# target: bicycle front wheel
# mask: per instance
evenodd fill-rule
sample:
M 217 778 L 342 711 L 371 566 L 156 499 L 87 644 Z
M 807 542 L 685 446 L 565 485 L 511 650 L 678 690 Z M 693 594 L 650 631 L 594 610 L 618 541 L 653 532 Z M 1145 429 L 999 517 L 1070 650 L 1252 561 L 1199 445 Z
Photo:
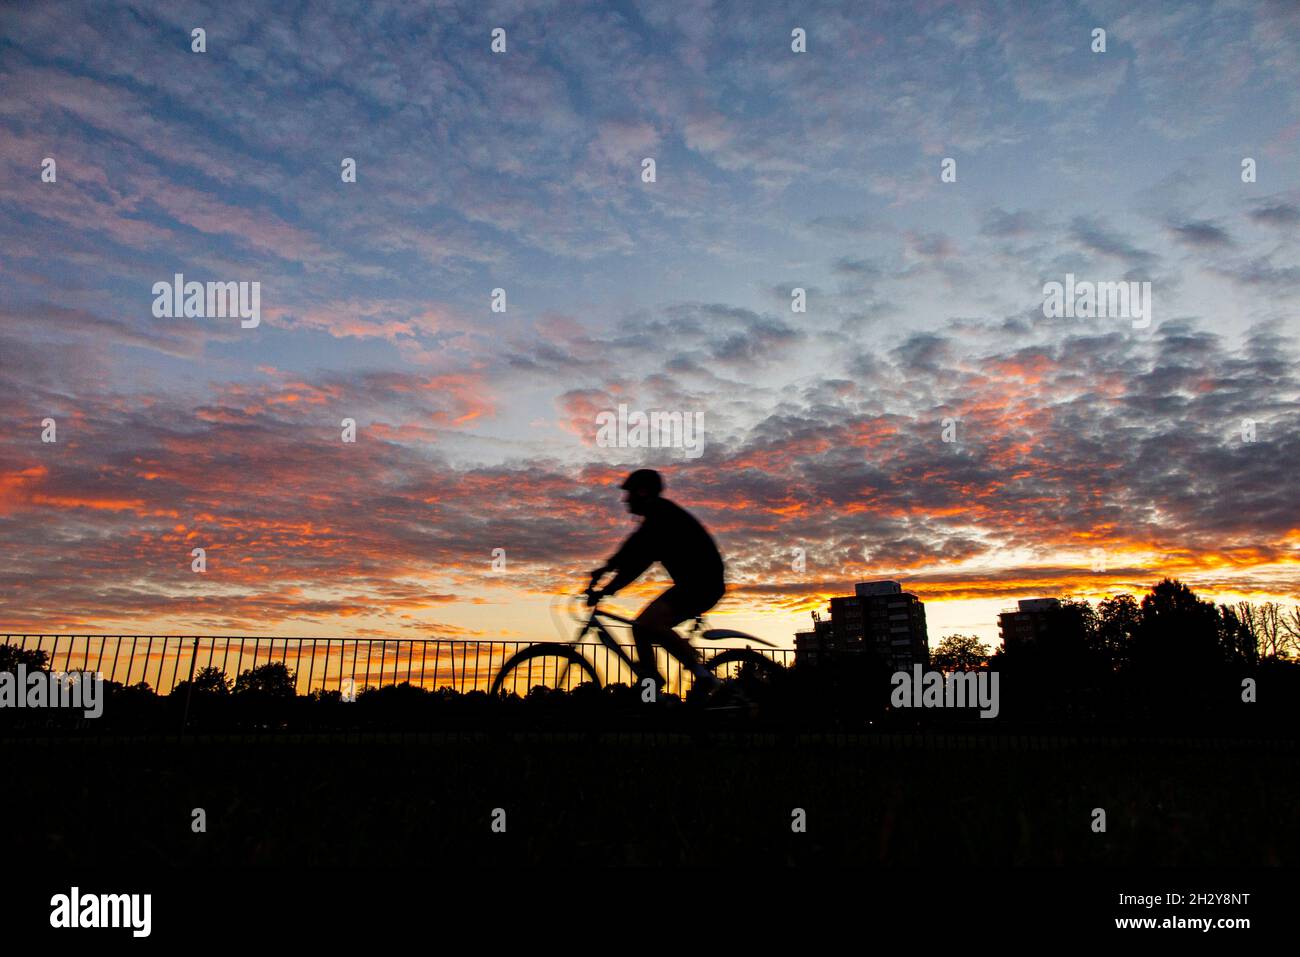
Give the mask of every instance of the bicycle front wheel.
M 547 690 L 568 691 L 580 684 L 589 682 L 600 688 L 600 678 L 592 665 L 579 650 L 571 646 L 559 644 L 537 644 L 521 650 L 504 662 L 492 681 L 491 693 L 494 697 L 503 691 L 518 694 L 522 685 L 524 695 L 538 686 Z

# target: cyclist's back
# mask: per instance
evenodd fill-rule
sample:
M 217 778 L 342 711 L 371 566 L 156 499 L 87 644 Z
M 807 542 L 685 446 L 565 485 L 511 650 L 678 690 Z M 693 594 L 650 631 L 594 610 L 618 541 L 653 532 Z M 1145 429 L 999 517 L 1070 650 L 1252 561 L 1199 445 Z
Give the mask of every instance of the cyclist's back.
M 637 531 L 631 535 L 610 563 L 634 580 L 657 560 L 662 565 L 677 586 L 705 594 L 724 589 L 724 564 L 715 542 L 701 523 L 675 502 L 662 497 L 657 497 L 647 503 L 643 522 Z

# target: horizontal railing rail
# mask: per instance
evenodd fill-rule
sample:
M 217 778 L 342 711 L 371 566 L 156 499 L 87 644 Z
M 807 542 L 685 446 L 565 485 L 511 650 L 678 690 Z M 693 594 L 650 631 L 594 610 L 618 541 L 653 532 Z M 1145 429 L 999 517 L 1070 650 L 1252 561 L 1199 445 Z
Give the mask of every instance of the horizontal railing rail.
M 0 644 L 47 653 L 47 667 L 54 671 L 88 671 L 124 685 L 147 684 L 152 691 L 164 695 L 206 668 L 217 668 L 232 682 L 255 667 L 278 662 L 293 674 L 297 694 L 320 692 L 359 693 L 365 689 L 408 684 L 427 690 L 449 688 L 460 693 L 489 690 L 495 674 L 510 657 L 529 646 L 549 643 L 512 640 L 317 638 L 168 635 L 69 635 L 1 634 Z M 585 677 L 576 666 L 557 676 L 557 663 L 548 659 L 529 661 L 513 672 L 505 690 L 523 693 L 536 684 L 556 683 L 570 690 Z M 635 682 L 630 670 L 609 648 L 597 643 L 553 643 L 581 650 L 606 684 Z M 692 675 L 659 649 L 657 660 L 671 690 L 683 693 L 692 685 Z M 795 663 L 793 649 L 756 648 L 761 653 L 783 667 Z M 634 644 L 619 645 L 630 658 L 637 657 Z M 711 647 L 701 647 L 705 660 L 713 653 Z M 731 642 L 718 649 L 737 646 Z

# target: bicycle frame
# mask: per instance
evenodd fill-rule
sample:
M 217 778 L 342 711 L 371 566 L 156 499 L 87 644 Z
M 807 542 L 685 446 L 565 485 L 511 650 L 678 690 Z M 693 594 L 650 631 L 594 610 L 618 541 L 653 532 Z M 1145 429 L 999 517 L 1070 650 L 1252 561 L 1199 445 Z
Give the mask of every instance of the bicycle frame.
M 598 604 L 591 607 L 591 612 L 585 624 L 576 637 L 575 643 L 580 642 L 588 633 L 595 631 L 602 645 L 610 650 L 630 669 L 633 674 L 637 674 L 639 669 L 639 663 L 633 661 L 613 637 L 600 619 L 605 618 L 631 626 L 634 621 L 615 613 L 599 609 Z
M 589 633 L 594 631 L 602 645 L 609 649 L 635 674 L 639 673 L 639 662 L 635 662 L 619 645 L 600 619 L 606 619 L 630 626 L 635 622 L 631 619 L 600 608 L 598 603 L 593 606 L 585 624 L 574 641 L 579 642 Z M 697 616 L 687 631 L 687 641 L 694 645 L 696 638 L 704 634 L 703 623 L 703 616 Z

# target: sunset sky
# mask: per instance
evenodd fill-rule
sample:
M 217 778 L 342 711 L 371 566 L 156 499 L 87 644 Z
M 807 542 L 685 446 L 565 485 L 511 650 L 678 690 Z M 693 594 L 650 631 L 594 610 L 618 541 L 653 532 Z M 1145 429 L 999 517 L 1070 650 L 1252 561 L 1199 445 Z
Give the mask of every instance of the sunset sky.
M 710 526 L 726 558 L 730 591 L 713 620 L 788 645 L 816 608 L 862 579 L 897 578 L 926 602 L 931 644 L 956 631 L 996 640 L 996 614 L 1019 598 L 1140 592 L 1167 574 L 1214 598 L 1300 601 L 1300 318 L 1300 6 L 1293 2 L 924 3 L 908 12 L 891 3 L 528 2 L 281 4 L 274 15 L 230 3 L 6 3 L 0 16 L 0 622 L 7 631 L 553 638 L 556 596 L 576 589 L 634 527 L 616 485 L 632 467 L 661 468 L 670 496 Z M 152 286 L 179 273 L 188 279 L 261 283 L 261 325 L 245 330 L 237 318 L 154 318 Z M 1154 320 L 1044 318 L 1043 285 L 1066 278 L 1151 282 Z M 704 451 L 598 447 L 596 416 L 619 406 L 703 413 Z M 663 586 L 652 581 L 627 593 L 628 610 Z M 207 573 L 190 571 L 193 547 L 207 549 Z M 792 29 L 807 30 L 807 53 L 791 52 Z M 792 288 L 807 290 L 807 312 L 791 311 Z M 956 159 L 957 182 L 940 182 L 943 159 Z M 490 310 L 492 289 L 506 289 L 507 312 Z M 342 419 L 356 419 L 357 442 L 341 441 Z M 1107 30 L 1107 52 L 1090 50 L 1095 27 Z M 206 30 L 206 53 L 191 52 L 193 28 Z M 356 159 L 356 183 L 341 181 L 343 158 Z M 56 420 L 57 442 L 42 443 L 43 419 Z M 45 157 L 57 161 L 57 181 L 41 182 Z M 656 160 L 656 182 L 641 181 L 643 158 Z M 506 53 L 489 49 L 496 27 L 506 30 Z M 1255 160 L 1256 182 L 1242 182 L 1242 159 Z

